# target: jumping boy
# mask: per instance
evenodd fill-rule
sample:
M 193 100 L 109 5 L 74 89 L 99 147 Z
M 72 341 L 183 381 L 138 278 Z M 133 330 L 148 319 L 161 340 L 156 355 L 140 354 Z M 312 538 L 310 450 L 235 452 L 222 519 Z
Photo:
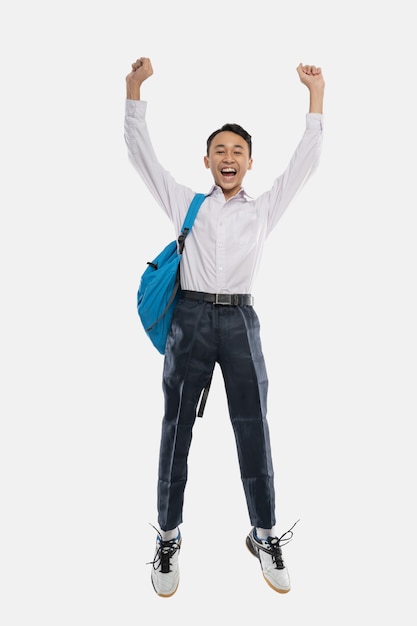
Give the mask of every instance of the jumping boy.
M 254 309 L 251 291 L 265 241 L 296 194 L 315 169 L 319 161 L 322 140 L 324 81 L 320 67 L 299 64 L 297 70 L 300 80 L 309 90 L 309 111 L 306 116 L 306 129 L 285 171 L 275 179 L 270 189 L 253 200 L 241 186 L 247 171 L 253 169 L 251 135 L 238 124 L 226 124 L 209 135 L 204 163 L 211 172 L 214 181 L 200 209 L 186 244 L 181 264 L 181 280 L 182 296 L 175 310 L 165 352 L 163 371 L 164 412 L 160 446 L 157 499 L 159 528 L 151 577 L 157 595 L 168 597 L 176 592 L 179 582 L 178 557 L 182 540 L 180 528 L 187 475 L 187 461 L 199 397 L 210 380 L 216 363 L 220 365 L 225 385 L 229 413 L 235 436 L 241 477 L 252 527 L 246 539 L 247 548 L 259 559 L 265 581 L 277 592 L 284 593 L 290 591 L 290 579 L 280 549 L 292 533 L 276 536 L 274 475 L 266 410 L 268 381 L 261 345 L 259 321 Z M 173 224 L 175 233 L 179 233 L 189 205 L 195 193 L 192 189 L 178 183 L 158 162 L 148 132 L 145 116 L 147 103 L 141 99 L 141 85 L 154 73 L 150 59 L 142 57 L 135 62 L 126 78 L 125 138 L 130 160 L 156 200 Z

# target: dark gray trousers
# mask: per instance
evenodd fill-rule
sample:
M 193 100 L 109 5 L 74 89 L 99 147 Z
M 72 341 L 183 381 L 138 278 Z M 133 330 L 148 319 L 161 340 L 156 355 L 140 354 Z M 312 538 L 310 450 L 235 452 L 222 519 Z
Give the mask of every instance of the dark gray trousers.
M 175 309 L 165 355 L 163 374 L 163 386 L 165 406 L 160 445 L 158 485 L 158 522 L 162 530 L 169 530 L 181 524 L 188 465 L 187 461 L 199 399 L 202 391 L 210 379 L 216 363 L 220 366 L 224 380 L 229 412 L 236 442 L 241 476 L 251 524 L 258 527 L 271 528 L 275 525 L 275 506 L 274 475 L 271 455 L 268 422 L 266 418 L 268 381 L 261 345 L 259 321 L 253 306 L 224 306 L 182 298 Z

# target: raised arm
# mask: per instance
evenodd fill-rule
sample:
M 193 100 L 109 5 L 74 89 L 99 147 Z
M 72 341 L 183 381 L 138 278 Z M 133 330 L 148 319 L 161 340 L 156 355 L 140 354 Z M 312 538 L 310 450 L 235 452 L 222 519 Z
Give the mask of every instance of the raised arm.
M 303 84 L 306 85 L 310 93 L 310 102 L 309 113 L 323 113 L 323 104 L 325 83 L 321 69 L 313 65 L 304 65 L 300 63 L 297 68 L 296 68 L 300 79 Z
M 126 77 L 126 98 L 133 100 L 140 100 L 140 88 L 142 83 L 153 74 L 153 70 L 151 62 L 149 58 L 140 57 L 132 65 L 132 70 Z

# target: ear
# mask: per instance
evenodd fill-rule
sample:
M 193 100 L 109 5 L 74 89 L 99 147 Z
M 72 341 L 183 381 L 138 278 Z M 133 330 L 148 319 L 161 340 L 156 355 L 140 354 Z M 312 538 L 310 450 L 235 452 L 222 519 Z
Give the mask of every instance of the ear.
M 251 170 L 252 168 L 253 163 L 253 159 L 251 158 L 249 161 L 248 166 L 248 170 Z
M 209 169 L 210 165 L 209 167 L 209 160 L 207 156 L 204 156 L 204 163 L 206 168 Z

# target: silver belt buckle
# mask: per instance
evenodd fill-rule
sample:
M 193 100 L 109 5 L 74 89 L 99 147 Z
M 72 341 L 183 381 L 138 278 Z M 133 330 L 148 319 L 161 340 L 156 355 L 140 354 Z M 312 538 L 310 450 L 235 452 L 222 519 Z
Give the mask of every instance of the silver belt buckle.
M 215 294 L 215 304 L 218 305 L 231 305 L 232 303 L 230 294 Z

